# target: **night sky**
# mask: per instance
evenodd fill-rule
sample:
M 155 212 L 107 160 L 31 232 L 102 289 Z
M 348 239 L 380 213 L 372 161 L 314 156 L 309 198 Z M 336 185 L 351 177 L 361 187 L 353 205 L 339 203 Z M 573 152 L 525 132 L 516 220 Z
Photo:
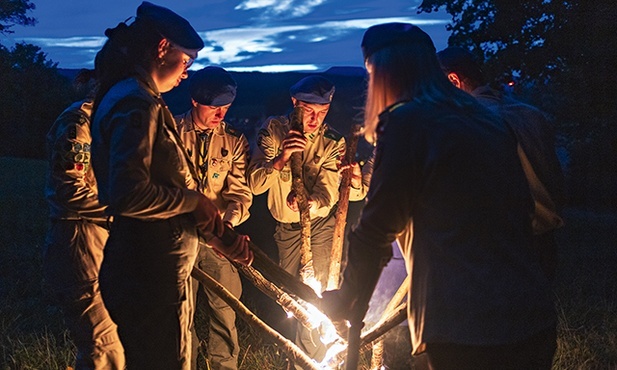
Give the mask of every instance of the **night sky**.
M 362 66 L 362 58 L 359 46 L 364 30 L 374 24 L 397 21 L 414 23 L 431 35 L 438 51 L 446 47 L 448 34 L 444 27 L 450 17 L 443 12 L 416 14 L 420 0 L 232 0 L 179 1 L 167 0 L 153 0 L 155 4 L 168 7 L 189 20 L 205 41 L 205 45 L 192 69 L 198 69 L 207 65 L 219 65 L 229 70 L 242 71 L 255 70 L 272 72 L 297 70 L 310 71 L 321 71 L 333 66 Z M 29 14 L 39 21 L 34 27 L 14 26 L 15 33 L 1 41 L 6 45 L 22 41 L 38 45 L 61 68 L 73 68 L 92 67 L 94 57 L 105 41 L 104 30 L 134 15 L 142 0 L 109 0 L 98 2 L 85 2 L 81 0 L 32 0 L 37 8 Z

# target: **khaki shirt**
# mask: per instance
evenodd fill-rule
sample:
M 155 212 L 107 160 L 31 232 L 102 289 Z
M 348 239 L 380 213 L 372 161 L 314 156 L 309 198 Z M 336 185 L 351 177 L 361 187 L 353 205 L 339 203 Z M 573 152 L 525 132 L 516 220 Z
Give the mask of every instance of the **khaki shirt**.
M 92 102 L 87 100 L 74 103 L 63 112 L 54 123 L 47 135 L 47 148 L 50 167 L 44 192 L 50 206 L 50 217 L 54 219 L 85 219 L 102 222 L 107 218 L 104 214 L 105 207 L 99 203 L 96 180 L 90 164 L 91 146 L 90 118 L 92 110 Z
M 290 160 L 281 171 L 273 169 L 273 159 L 282 152 L 281 143 L 289 131 L 289 118 L 285 116 L 269 117 L 261 127 L 257 137 L 257 146 L 249 168 L 249 183 L 254 194 L 260 194 L 269 189 L 268 206 L 273 217 L 278 221 L 284 223 L 299 222 L 299 212 L 292 211 L 286 204 L 286 200 L 291 188 L 292 179 Z M 339 133 L 329 127 L 324 123 L 315 133 L 306 135 L 308 141 L 303 154 L 303 180 L 309 196 L 316 204 L 311 209 L 311 218 L 327 216 L 338 200 L 339 194 L 338 190 L 340 179 L 338 171 L 338 160 L 345 152 L 345 140 Z
M 227 221 L 236 226 L 245 221 L 249 216 L 249 209 L 252 203 L 252 194 L 246 178 L 246 170 L 249 158 L 248 152 L 249 145 L 245 136 L 240 132 L 232 128 L 224 121 L 212 131 L 207 153 L 207 169 L 205 175 L 205 182 L 200 188 L 204 195 L 216 205 L 220 212 L 223 221 Z M 178 132 L 181 137 L 188 154 L 197 171 L 200 171 L 199 154 L 200 141 L 191 114 L 191 110 L 175 118 Z

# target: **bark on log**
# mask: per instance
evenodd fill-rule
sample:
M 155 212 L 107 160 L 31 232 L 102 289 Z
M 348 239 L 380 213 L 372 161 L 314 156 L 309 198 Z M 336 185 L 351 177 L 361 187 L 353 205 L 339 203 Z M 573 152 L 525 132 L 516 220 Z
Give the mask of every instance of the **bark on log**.
M 313 370 L 318 370 L 318 367 L 314 364 L 313 360 L 309 357 L 292 342 L 270 327 L 256 316 L 224 287 L 210 276 L 198 268 L 194 267 L 191 274 L 199 282 L 213 291 L 227 303 L 238 315 L 250 325 L 267 337 L 275 341 L 293 362 L 304 369 Z
M 340 284 L 341 264 L 343 253 L 344 236 L 345 231 L 349 202 L 350 191 L 353 169 L 350 167 L 342 172 L 339 193 L 338 208 L 336 214 L 331 253 L 328 281 L 326 290 L 331 290 L 338 289 Z M 355 162 L 355 158 L 361 125 L 354 125 L 350 134 L 346 141 L 346 148 L 344 164 L 351 164 Z
M 391 312 L 391 314 L 381 320 L 379 324 L 374 326 L 368 331 L 361 335 L 360 342 L 360 353 L 371 349 L 371 343 L 404 321 L 407 317 L 407 304 L 405 303 L 397 307 L 395 311 Z M 346 359 L 347 347 L 339 352 L 331 356 L 327 361 L 327 365 L 333 368 L 336 368 Z
M 280 305 L 285 311 L 292 314 L 299 322 L 310 330 L 314 329 L 319 326 L 311 322 L 311 316 L 309 312 L 288 294 L 271 282 L 269 281 L 258 271 L 255 268 L 234 263 L 241 273 L 261 291 Z
M 264 277 L 288 293 L 295 295 L 307 302 L 319 307 L 321 300 L 312 288 L 305 284 L 297 277 L 289 273 L 282 268 L 268 257 L 266 253 L 261 250 L 256 244 L 250 241 L 249 246 L 255 256 L 251 266 L 258 270 Z M 226 226 L 224 232 L 220 239 L 225 245 L 232 245 L 239 233 L 234 230 Z M 215 237 L 212 235 L 201 235 L 206 242 Z
M 303 173 L 303 152 L 294 152 L 291 156 L 290 162 L 292 178 L 292 184 L 291 189 L 295 194 L 300 216 L 301 234 L 301 249 L 300 276 L 303 282 L 308 282 L 310 278 L 315 278 L 311 246 L 311 225 L 309 204 L 308 203 L 309 197 L 304 184 Z M 302 107 L 296 106 L 291 114 L 290 125 L 290 129 L 303 133 L 303 112 Z
M 402 302 L 406 296 L 409 290 L 410 282 L 410 277 L 408 274 L 395 293 L 386 307 L 384 311 L 380 321 L 375 325 L 380 325 L 382 320 L 388 317 Z M 380 369 L 383 362 L 384 344 L 383 338 L 379 338 L 379 339 L 373 342 L 372 345 L 371 370 L 375 370 Z

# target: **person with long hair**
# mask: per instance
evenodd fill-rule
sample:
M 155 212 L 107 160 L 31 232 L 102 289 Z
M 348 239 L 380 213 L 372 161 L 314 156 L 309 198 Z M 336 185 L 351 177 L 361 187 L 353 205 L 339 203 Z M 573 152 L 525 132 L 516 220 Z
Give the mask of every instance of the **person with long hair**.
M 45 280 L 62 309 L 64 318 L 76 347 L 75 370 L 102 369 L 123 370 L 125 365 L 124 353 L 116 327 L 103 303 L 98 279 L 109 228 L 104 206 L 100 204 L 95 176 L 91 164 L 91 116 L 93 99 L 97 86 L 94 70 L 82 69 L 75 78 L 75 89 L 80 93 L 86 92 L 85 98 L 72 104 L 60 114 L 46 136 L 49 165 L 45 189 L 45 195 L 50 207 L 50 226 L 43 251 L 43 267 Z
M 530 215 L 533 211 L 533 203 L 517 153 L 516 140 L 503 121 L 469 95 L 450 83 L 440 68 L 433 43 L 429 36 L 416 26 L 404 23 L 387 23 L 371 27 L 364 34 L 362 49 L 369 76 L 365 114 L 365 128 L 369 139 L 377 139 L 375 163 L 366 203 L 359 221 L 349 236 L 348 260 L 341 289 L 324 293 L 324 308 L 333 317 L 357 323 L 365 315 L 370 297 L 383 267 L 392 256 L 392 243 L 406 228 L 411 227 L 414 239 L 410 245 L 403 243 L 403 254 L 411 281 L 408 297 L 408 316 L 415 367 L 431 369 L 550 369 L 556 345 L 556 316 L 548 280 L 533 253 Z
M 192 311 L 189 277 L 196 258 L 199 234 L 206 238 L 207 243 L 231 259 L 249 265 L 252 257 L 246 236 L 238 236 L 232 245 L 224 245 L 217 237 L 222 236 L 224 225 L 215 205 L 196 189 L 197 176 L 175 127 L 174 119 L 160 94 L 169 91 L 187 77 L 187 69 L 205 44 L 187 20 L 170 10 L 144 1 L 138 8 L 133 23 L 124 22 L 105 32 L 108 39 L 95 61 L 100 87 L 94 103 L 92 160 L 99 186 L 99 198 L 107 207 L 107 214 L 114 217 L 100 273 L 100 284 L 104 301 L 116 325 L 125 350 L 127 369 L 190 369 L 190 332 L 189 328 Z

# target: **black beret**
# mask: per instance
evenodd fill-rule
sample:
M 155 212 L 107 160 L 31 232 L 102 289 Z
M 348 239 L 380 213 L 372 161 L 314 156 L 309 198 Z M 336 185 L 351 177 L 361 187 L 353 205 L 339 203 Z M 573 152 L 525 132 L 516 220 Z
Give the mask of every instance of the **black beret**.
M 303 78 L 290 88 L 290 95 L 296 99 L 307 103 L 318 104 L 327 104 L 331 103 L 333 95 L 335 91 L 335 87 L 331 81 L 321 76 L 314 75 Z
M 189 91 L 192 99 L 201 105 L 216 106 L 223 106 L 232 103 L 235 98 L 237 84 L 229 72 L 222 68 L 213 66 L 208 66 L 194 73 L 189 81 Z
M 361 45 L 363 55 L 365 60 L 378 50 L 395 45 L 410 44 L 424 45 L 435 51 L 433 42 L 429 35 L 416 26 L 408 23 L 386 23 L 370 27 L 365 33 Z
M 437 56 L 442 69 L 447 73 L 455 73 L 463 78 L 467 78 L 477 83 L 483 83 L 484 77 L 480 66 L 473 54 L 466 49 L 459 47 L 449 47 L 437 53 Z
M 175 44 L 184 52 L 194 58 L 197 56 L 197 52 L 204 47 L 204 42 L 187 20 L 167 8 L 163 7 L 144 1 L 137 9 L 137 14 L 136 19 L 144 21 L 153 26 L 160 34 L 171 42 Z

